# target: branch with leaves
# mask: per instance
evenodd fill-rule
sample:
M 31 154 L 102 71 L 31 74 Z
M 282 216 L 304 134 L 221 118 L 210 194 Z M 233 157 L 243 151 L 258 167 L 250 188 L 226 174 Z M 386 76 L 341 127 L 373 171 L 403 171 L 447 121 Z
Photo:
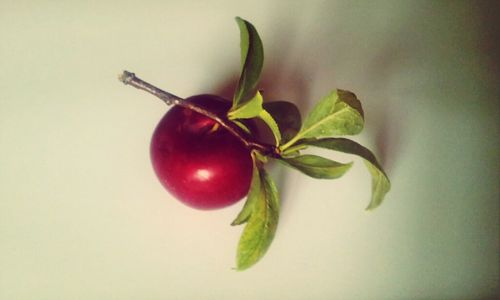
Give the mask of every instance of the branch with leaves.
M 233 101 L 233 106 L 228 115 L 233 120 L 252 118 L 260 118 L 268 125 L 274 135 L 279 155 L 278 160 L 284 164 L 314 178 L 327 179 L 339 178 L 349 170 L 352 163 L 345 164 L 319 156 L 300 153 L 310 147 L 318 147 L 355 155 L 363 158 L 372 177 L 372 198 L 367 208 L 371 210 L 380 205 L 390 188 L 389 179 L 371 151 L 355 142 L 338 136 L 355 135 L 362 131 L 364 124 L 364 115 L 361 104 L 354 93 L 339 89 L 334 90 L 318 102 L 302 123 L 299 110 L 291 102 L 270 102 L 264 103 L 260 92 L 255 90 L 263 64 L 263 46 L 255 28 L 247 21 L 237 18 L 241 33 L 242 69 L 240 80 Z M 238 270 L 246 269 L 256 263 L 265 253 L 273 240 L 279 217 L 279 197 L 275 186 L 264 167 L 268 158 L 257 150 L 254 154 L 254 174 L 249 195 L 241 212 L 232 224 L 237 225 L 247 222 L 238 246 L 237 259 Z
M 254 265 L 263 257 L 273 241 L 278 224 L 280 208 L 280 202 L 277 188 L 265 168 L 270 159 L 274 159 L 313 178 L 326 179 L 336 179 L 345 174 L 351 167 L 352 163 L 343 163 L 320 156 L 302 153 L 310 147 L 322 148 L 354 155 L 362 158 L 372 177 L 372 198 L 366 209 L 372 210 L 379 206 L 390 189 L 390 181 L 372 152 L 363 146 L 343 136 L 360 134 L 364 126 L 364 115 L 361 103 L 354 93 L 340 89 L 333 90 L 319 101 L 305 118 L 303 122 L 299 111 L 294 104 L 286 101 L 265 102 L 261 93 L 257 88 L 263 65 L 264 55 L 262 42 L 254 26 L 247 21 L 237 17 L 241 40 L 241 74 L 233 97 L 232 104 L 224 119 L 202 108 L 173 95 L 137 78 L 133 73 L 124 72 L 120 79 L 125 83 L 146 91 L 160 98 L 168 104 L 173 104 L 187 107 L 215 120 L 232 133 L 246 145 L 250 151 L 253 163 L 253 173 L 249 191 L 243 208 L 231 225 L 239 225 L 246 224 L 238 245 L 236 262 L 238 270 L 244 270 Z M 246 132 L 252 131 L 245 126 L 243 120 L 260 119 L 268 126 L 274 137 L 274 145 L 267 144 L 251 139 L 251 135 L 242 135 L 240 129 Z

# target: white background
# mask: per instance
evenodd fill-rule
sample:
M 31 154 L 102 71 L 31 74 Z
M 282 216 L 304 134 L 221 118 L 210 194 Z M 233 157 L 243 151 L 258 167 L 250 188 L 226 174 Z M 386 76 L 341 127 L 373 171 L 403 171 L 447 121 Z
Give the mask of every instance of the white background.
M 481 16 L 495 16 L 485 2 L 357 1 L 0 1 L 0 299 L 485 299 L 499 294 L 499 141 L 498 64 L 493 60 L 491 26 Z M 363 211 L 370 198 L 370 177 L 359 159 L 344 178 L 334 181 L 312 180 L 292 170 L 272 169 L 284 201 L 276 239 L 264 259 L 248 272 L 233 271 L 236 247 L 242 228 L 229 226 L 244 202 L 220 211 L 202 212 L 185 207 L 170 196 L 156 179 L 149 161 L 149 137 L 167 108 L 155 98 L 118 82 L 117 75 L 125 68 L 179 96 L 221 91 L 239 74 L 239 35 L 234 16 L 246 18 L 256 26 L 263 39 L 266 57 L 263 84 L 268 99 L 285 99 L 296 103 L 305 114 L 316 101 L 335 87 L 353 90 L 363 102 L 367 129 L 354 139 L 374 150 L 394 183 L 385 203 L 372 213 Z M 352 158 L 321 152 L 346 162 Z

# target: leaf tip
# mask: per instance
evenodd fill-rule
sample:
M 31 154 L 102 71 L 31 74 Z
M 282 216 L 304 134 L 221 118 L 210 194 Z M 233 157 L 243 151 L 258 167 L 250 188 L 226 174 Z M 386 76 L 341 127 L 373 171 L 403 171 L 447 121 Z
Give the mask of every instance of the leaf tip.
M 239 272 L 244 271 L 248 269 L 254 265 L 255 265 L 257 261 L 251 262 L 253 261 L 244 260 L 240 260 L 238 259 L 236 263 L 236 267 L 234 267 L 234 270 Z
M 248 21 L 247 21 L 239 16 L 236 16 L 235 19 L 236 23 L 240 26 L 245 25 L 243 24 L 248 24 Z
M 230 225 L 232 226 L 236 226 L 244 224 L 248 219 L 248 216 L 246 219 L 242 219 L 238 218 L 241 216 L 239 216 L 234 220 L 232 221 Z

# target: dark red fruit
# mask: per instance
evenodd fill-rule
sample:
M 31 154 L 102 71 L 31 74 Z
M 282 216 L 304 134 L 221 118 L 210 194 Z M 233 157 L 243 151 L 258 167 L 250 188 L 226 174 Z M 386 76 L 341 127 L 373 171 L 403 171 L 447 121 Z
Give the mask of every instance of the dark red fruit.
M 153 167 L 158 177 L 165 188 L 178 199 L 189 206 L 200 209 L 214 209 L 228 206 L 243 198 L 248 192 L 251 180 L 253 164 L 249 149 L 236 137 L 212 119 L 194 111 L 180 106 L 175 106 L 168 111 L 157 126 L 152 138 L 150 151 Z M 231 106 L 229 102 L 219 97 L 211 95 L 197 95 L 185 100 L 196 104 L 220 116 L 224 116 Z

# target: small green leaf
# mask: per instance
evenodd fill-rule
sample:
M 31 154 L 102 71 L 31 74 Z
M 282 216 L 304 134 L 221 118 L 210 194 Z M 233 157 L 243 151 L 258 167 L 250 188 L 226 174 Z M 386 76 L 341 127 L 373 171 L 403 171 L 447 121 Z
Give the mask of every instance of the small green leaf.
M 271 129 L 272 132 L 276 142 L 276 146 L 280 145 L 281 139 L 281 134 L 278 125 L 271 115 L 265 110 L 264 109 L 259 113 L 259 118 L 265 122 L 267 126 Z
M 295 136 L 299 131 L 301 127 L 301 117 L 300 113 L 298 109 L 293 103 L 285 101 L 275 101 L 271 102 L 265 102 L 263 105 L 264 109 L 274 118 L 282 135 L 281 142 L 285 143 Z
M 263 109 L 263 98 L 261 93 L 258 90 L 255 95 L 249 100 L 236 109 L 228 111 L 228 118 L 232 120 L 237 119 L 247 119 L 256 117 L 260 114 Z
M 264 165 L 265 164 L 269 161 L 267 156 L 256 150 L 254 150 L 253 149 L 252 154 L 256 161 L 260 163 L 260 165 Z
M 299 141 L 297 144 L 309 145 L 333 150 L 356 155 L 362 157 L 372 177 L 372 197 L 370 203 L 366 209 L 369 210 L 373 210 L 381 204 L 385 196 L 390 189 L 391 184 L 388 178 L 372 152 L 363 146 L 351 140 L 344 138 L 324 138 L 322 139 L 312 139 Z
M 255 204 L 243 232 L 238 245 L 237 256 L 237 270 L 243 270 L 249 268 L 259 261 L 267 251 L 275 235 L 279 217 L 279 202 L 278 193 L 275 184 L 264 169 L 260 167 L 259 171 L 260 175 L 261 186 L 258 199 Z
M 248 127 L 248 126 L 241 122 L 237 120 L 232 120 L 232 122 L 233 122 L 245 132 L 248 134 L 251 134 L 251 130 Z
M 232 111 L 237 109 L 254 95 L 256 86 L 257 84 L 262 70 L 264 57 L 262 42 L 254 26 L 247 21 L 237 17 L 236 20 L 240 29 L 241 62 L 242 70 L 236 91 L 233 98 L 233 102 Z
M 307 138 L 316 138 L 324 136 L 341 135 L 354 135 L 360 133 L 364 127 L 363 113 L 360 102 L 352 92 L 338 89 L 332 92 L 321 100 L 313 109 L 306 118 L 298 134 L 291 140 L 281 147 L 284 150 L 292 145 L 300 139 Z
M 314 178 L 323 179 L 334 179 L 340 177 L 351 168 L 352 163 L 344 164 L 315 155 L 308 155 L 304 155 L 288 158 L 281 158 L 280 161 Z
M 236 218 L 230 225 L 240 225 L 244 223 L 248 220 L 252 213 L 255 209 L 255 205 L 259 199 L 261 191 L 261 183 L 260 178 L 259 171 L 256 165 L 255 158 L 254 160 L 253 173 L 249 192 L 245 203 L 242 209 Z
M 230 120 L 241 119 L 246 119 L 253 118 L 257 117 L 264 121 L 267 126 L 269 127 L 273 134 L 276 142 L 276 146 L 278 146 L 281 140 L 281 134 L 278 126 L 276 122 L 273 118 L 263 107 L 263 100 L 262 95 L 258 90 L 254 97 L 235 110 L 229 111 L 228 113 L 228 117 Z
M 372 177 L 372 195 L 371 200 L 369 204 L 366 208 L 366 210 L 372 210 L 378 207 L 383 202 L 385 195 L 389 192 L 391 185 L 389 180 L 383 170 L 377 167 L 369 161 L 367 160 L 364 161 Z

